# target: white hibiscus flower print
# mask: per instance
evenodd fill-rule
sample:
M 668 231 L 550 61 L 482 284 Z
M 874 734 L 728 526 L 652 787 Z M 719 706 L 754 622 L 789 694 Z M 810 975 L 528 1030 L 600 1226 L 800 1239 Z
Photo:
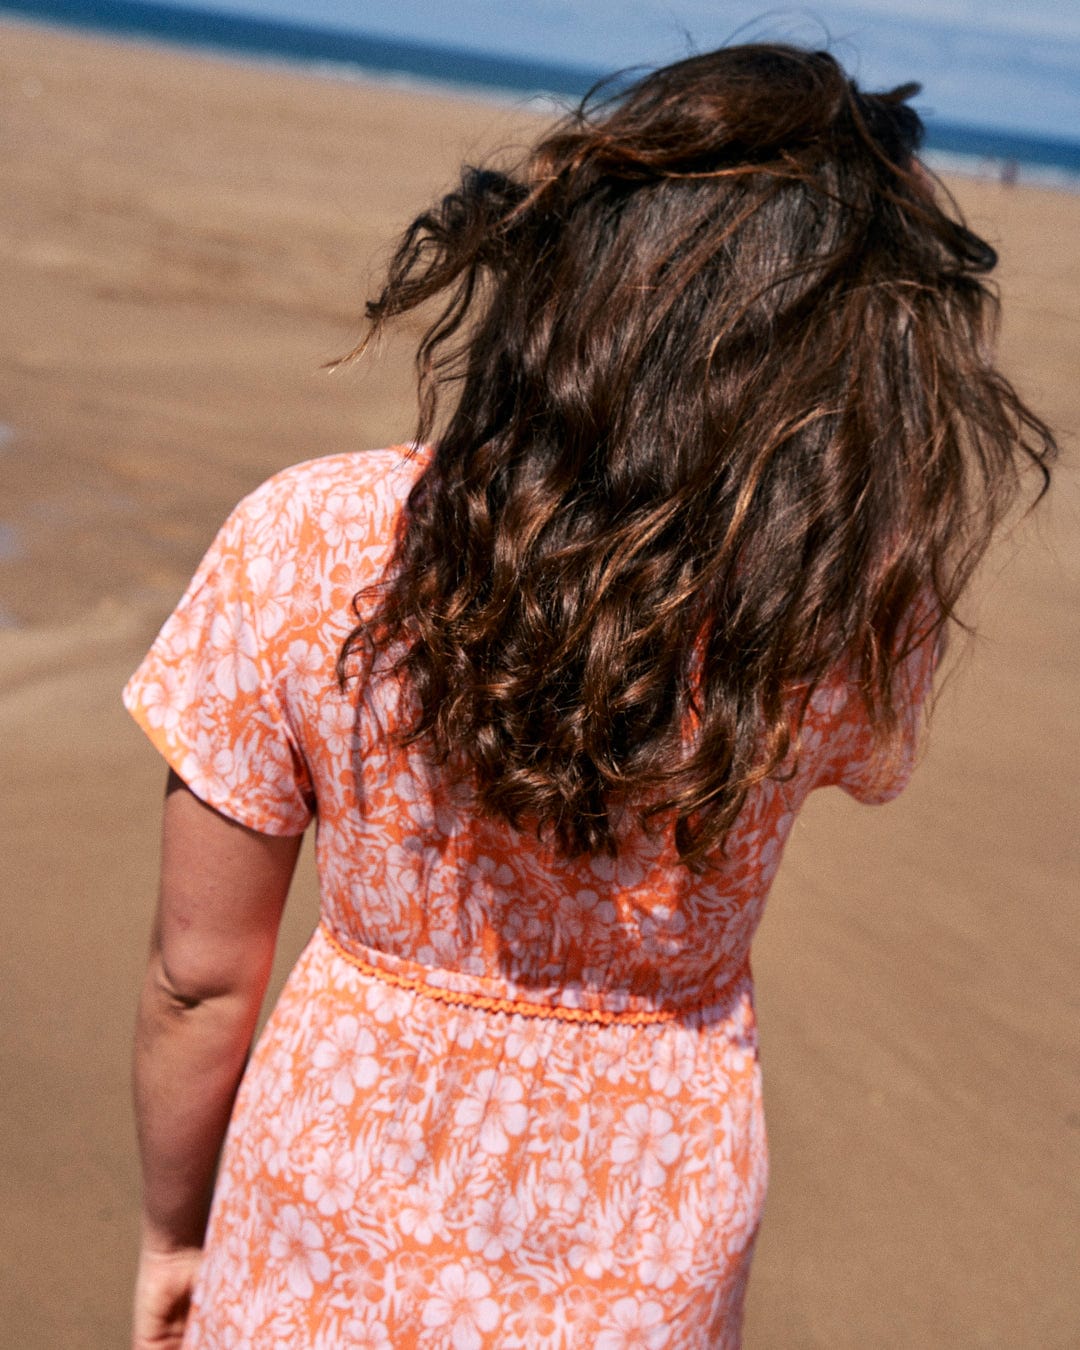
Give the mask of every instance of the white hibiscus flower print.
M 327 687 L 327 661 L 322 648 L 319 643 L 295 640 L 289 644 L 288 655 L 291 679 L 295 682 L 297 689 L 308 694 L 317 694 Z
M 324 1239 L 320 1227 L 311 1219 L 305 1217 L 297 1206 L 288 1205 L 279 1212 L 270 1235 L 269 1248 L 271 1256 L 283 1266 L 288 1287 L 297 1298 L 308 1299 L 313 1295 L 315 1283 L 324 1283 L 330 1276 L 331 1266 L 324 1248 Z
M 524 1236 L 520 1204 L 511 1194 L 497 1198 L 481 1200 L 476 1203 L 474 1220 L 467 1229 L 466 1242 L 470 1251 L 482 1253 L 485 1260 L 496 1263 L 508 1252 L 516 1251 L 520 1246 Z
M 556 1154 L 544 1162 L 538 1189 L 542 1198 L 542 1203 L 551 1215 L 561 1222 L 571 1222 L 578 1217 L 588 1193 L 588 1183 L 583 1165 L 574 1159 Z
M 611 1152 L 612 1161 L 621 1168 L 636 1171 L 644 1185 L 652 1187 L 661 1187 L 667 1178 L 667 1169 L 679 1155 L 682 1145 L 681 1137 L 674 1129 L 674 1119 L 667 1110 L 638 1102 L 631 1105 L 615 1124 Z
M 641 1241 L 641 1253 L 638 1263 L 638 1273 L 643 1284 L 662 1290 L 670 1289 L 679 1277 L 689 1270 L 693 1261 L 694 1248 L 686 1229 L 679 1222 L 667 1222 L 661 1218 L 650 1232 L 644 1234 Z
M 453 1350 L 481 1350 L 485 1333 L 493 1331 L 499 1323 L 499 1306 L 490 1296 L 492 1285 L 482 1272 L 466 1269 L 458 1263 L 452 1263 L 438 1272 L 434 1290 L 423 1306 L 421 1323 L 428 1329 L 448 1329 Z
M 595 1350 L 660 1350 L 669 1343 L 670 1333 L 664 1321 L 664 1310 L 661 1304 L 652 1300 L 640 1300 L 624 1296 L 612 1305 L 609 1325 L 600 1330 L 595 1341 Z
M 401 1198 L 398 1222 L 403 1232 L 425 1247 L 445 1233 L 444 1211 L 445 1199 L 442 1189 L 434 1184 L 417 1184 L 406 1186 Z
M 149 681 L 143 686 L 141 697 L 147 720 L 151 727 L 172 733 L 178 727 L 187 697 L 187 693 L 178 673 L 170 667 L 163 667 L 156 680 Z
M 580 1222 L 573 1230 L 567 1253 L 567 1261 L 572 1269 L 581 1271 L 584 1276 L 590 1280 L 597 1281 L 614 1268 L 615 1260 L 612 1248 L 611 1229 L 604 1223 Z
M 347 1152 L 330 1152 L 327 1148 L 321 1147 L 315 1150 L 314 1158 L 304 1179 L 303 1188 L 305 1199 L 314 1203 L 320 1214 L 330 1216 L 352 1207 L 356 1199 L 357 1177 L 358 1170 L 356 1161 L 352 1154 Z
M 254 631 L 241 614 L 216 614 L 210 626 L 208 654 L 212 662 L 210 674 L 210 688 L 231 703 L 235 702 L 239 693 L 251 694 L 258 690 L 260 683 L 260 671 L 257 663 L 258 645 Z
M 341 492 L 331 492 L 325 497 L 318 521 L 323 540 L 334 550 L 349 542 L 355 545 L 364 535 L 367 524 L 364 511 L 359 511 L 356 498 Z
M 380 1077 L 380 1064 L 375 1056 L 376 1046 L 375 1038 L 369 1030 L 360 1027 L 358 1018 L 350 1013 L 337 1019 L 331 1028 L 329 1036 L 318 1043 L 313 1052 L 312 1059 L 315 1066 L 331 1074 L 330 1090 L 334 1101 L 343 1106 L 350 1106 L 359 1090 L 371 1087 Z
M 284 627 L 297 592 L 297 569 L 293 560 L 287 558 L 276 561 L 265 555 L 252 557 L 246 564 L 246 573 L 253 600 L 258 609 L 260 630 L 265 638 L 273 637 Z
M 455 1123 L 466 1129 L 474 1129 L 479 1126 L 479 1146 L 489 1154 L 502 1155 L 508 1151 L 510 1137 L 520 1135 L 528 1123 L 528 1113 L 523 1101 L 524 1093 L 521 1083 L 515 1078 L 503 1075 L 491 1068 L 480 1071 L 466 1088 L 463 1098 L 455 1110 Z
M 320 739 L 329 752 L 340 758 L 347 756 L 350 752 L 356 735 L 356 709 L 347 699 L 332 696 L 321 703 L 318 713 L 318 731 Z

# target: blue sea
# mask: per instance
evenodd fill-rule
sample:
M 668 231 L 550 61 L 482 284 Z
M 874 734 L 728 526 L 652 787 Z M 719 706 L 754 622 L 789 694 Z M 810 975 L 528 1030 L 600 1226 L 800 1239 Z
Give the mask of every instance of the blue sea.
M 778 39 L 829 47 L 867 89 L 920 80 L 924 89 L 915 102 L 927 125 L 929 157 L 940 165 L 1080 188 L 1080 0 L 851 0 L 845 4 L 822 0 L 811 8 L 769 8 L 741 0 L 453 0 L 193 0 L 0 0 L 0 13 L 232 53 L 249 58 L 285 60 L 348 73 L 507 93 L 518 98 L 539 93 L 573 99 L 613 70 L 658 64 L 732 40 Z

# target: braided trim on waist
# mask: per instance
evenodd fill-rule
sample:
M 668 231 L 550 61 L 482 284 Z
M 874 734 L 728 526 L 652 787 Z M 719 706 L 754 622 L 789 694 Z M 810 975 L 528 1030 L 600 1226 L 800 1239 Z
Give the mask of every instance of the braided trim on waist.
M 573 1008 L 519 998 L 507 998 L 453 989 L 433 984 L 421 976 L 383 968 L 350 951 L 323 922 L 320 926 L 322 934 L 337 955 L 363 974 L 400 989 L 450 1005 L 471 1007 L 492 1013 L 513 1014 L 580 1024 L 609 1025 L 645 1025 L 674 1022 L 716 1007 L 723 994 L 738 977 L 706 1002 L 685 1007 L 627 1010 Z

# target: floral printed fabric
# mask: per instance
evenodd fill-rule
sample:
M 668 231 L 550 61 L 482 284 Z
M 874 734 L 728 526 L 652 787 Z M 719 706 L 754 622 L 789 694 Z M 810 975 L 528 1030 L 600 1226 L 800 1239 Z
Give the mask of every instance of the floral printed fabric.
M 299 834 L 315 816 L 323 920 L 290 978 L 246 1073 L 231 1122 L 185 1347 L 451 1347 L 713 1348 L 739 1345 L 743 1291 L 765 1191 L 766 1157 L 748 956 L 751 939 L 796 812 L 811 788 L 835 782 L 865 801 L 893 796 L 909 774 L 932 656 L 924 651 L 911 664 L 909 754 L 882 770 L 856 700 L 839 681 L 814 697 L 793 778 L 759 786 L 730 836 L 724 866 L 699 878 L 680 866 L 664 836 L 635 835 L 616 859 L 559 860 L 533 837 L 472 813 L 466 790 L 448 785 L 418 751 L 393 743 L 408 695 L 386 676 L 342 695 L 334 671 L 356 591 L 382 575 L 401 505 L 424 459 L 396 450 L 325 458 L 284 471 L 247 498 L 227 522 L 125 693 L 126 705 L 178 774 L 210 805 L 255 830 Z

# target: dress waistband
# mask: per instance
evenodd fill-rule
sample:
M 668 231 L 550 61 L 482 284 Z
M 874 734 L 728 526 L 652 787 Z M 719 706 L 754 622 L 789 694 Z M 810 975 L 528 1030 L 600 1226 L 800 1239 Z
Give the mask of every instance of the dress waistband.
M 704 999 L 677 1006 L 640 1006 L 645 1000 L 640 996 L 623 996 L 631 1006 L 624 1008 L 597 1006 L 601 995 L 596 991 L 561 989 L 537 992 L 536 997 L 509 996 L 484 991 L 498 982 L 489 978 L 427 967 L 356 943 L 347 945 L 323 920 L 318 928 L 334 953 L 363 974 L 400 989 L 453 1006 L 471 1007 L 493 1013 L 509 1014 L 594 1025 L 645 1025 L 671 1022 L 705 1014 L 724 1005 L 739 982 L 750 973 L 746 963 Z

